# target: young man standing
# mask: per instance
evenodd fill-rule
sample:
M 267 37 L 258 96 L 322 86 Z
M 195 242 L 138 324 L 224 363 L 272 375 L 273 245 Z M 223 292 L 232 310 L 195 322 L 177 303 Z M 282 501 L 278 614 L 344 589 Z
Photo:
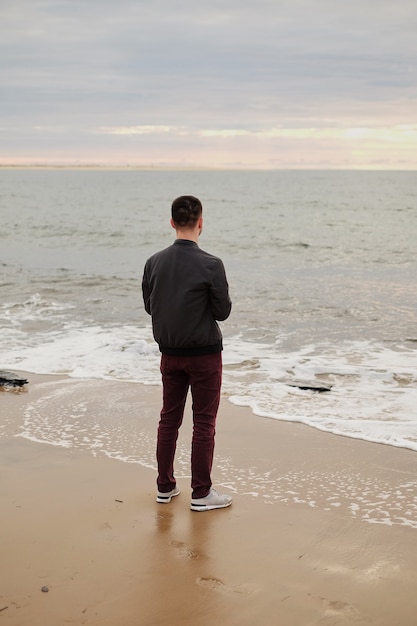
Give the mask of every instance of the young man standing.
M 193 426 L 191 457 L 191 484 L 192 490 L 191 511 L 204 511 L 227 507 L 233 502 L 231 496 L 220 494 L 212 488 L 211 471 L 213 461 L 216 418 L 219 404 L 222 374 L 222 335 L 217 322 L 224 320 L 230 315 L 231 303 L 224 267 L 221 260 L 203 251 L 197 244 L 203 227 L 202 204 L 195 196 L 181 196 L 172 202 L 171 223 L 176 232 L 176 240 L 172 245 L 149 258 L 145 264 L 142 287 L 145 310 L 152 316 L 153 334 L 161 352 L 161 369 L 163 388 L 163 402 L 158 429 L 157 448 L 158 475 L 157 480 L 157 503 L 167 503 L 180 492 L 174 474 L 174 460 L 179 429 L 182 423 L 185 403 L 189 388 L 192 394 Z

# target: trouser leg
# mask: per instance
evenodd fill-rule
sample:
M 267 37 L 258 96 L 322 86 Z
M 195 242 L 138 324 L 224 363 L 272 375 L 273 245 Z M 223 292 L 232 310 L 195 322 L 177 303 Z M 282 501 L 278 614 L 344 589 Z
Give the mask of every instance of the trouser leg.
M 193 357 L 194 361 L 190 376 L 193 405 L 193 430 L 191 460 L 192 480 L 191 485 L 193 498 L 202 498 L 208 494 L 212 485 L 211 474 L 214 453 L 216 418 L 219 405 L 222 375 L 222 357 L 220 352 L 212 355 L 206 355 L 202 357 Z
M 163 405 L 161 410 L 157 436 L 157 448 L 156 452 L 158 467 L 157 487 L 160 492 L 167 492 L 173 489 L 176 484 L 174 473 L 174 460 L 179 429 L 182 423 L 185 404 L 189 386 L 189 379 L 187 373 L 182 369 L 178 367 L 178 358 L 162 355 L 161 362 L 161 369 L 163 388 Z

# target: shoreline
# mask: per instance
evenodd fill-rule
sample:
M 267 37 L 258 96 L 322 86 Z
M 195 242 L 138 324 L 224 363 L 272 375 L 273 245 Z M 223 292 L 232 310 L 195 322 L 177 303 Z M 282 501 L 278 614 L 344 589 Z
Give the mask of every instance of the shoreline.
M 113 626 L 192 624 L 207 625 L 215 620 L 230 625 L 297 626 L 361 624 L 414 626 L 417 603 L 414 587 L 417 559 L 414 549 L 417 517 L 414 452 L 322 432 L 300 424 L 260 418 L 222 398 L 218 421 L 213 484 L 235 497 L 231 508 L 202 514 L 189 511 L 189 480 L 186 468 L 181 467 L 177 478 L 183 492 L 168 505 L 155 504 L 155 469 L 84 451 L 37 443 L 17 436 L 23 415 L 29 404 L 43 400 L 47 382 L 72 387 L 72 379 L 26 374 L 30 381 L 23 393 L 0 393 L 0 410 L 7 433 L 0 430 L 2 537 L 1 541 L 0 620 L 8 626 L 54 626 L 61 623 Z M 123 392 L 136 395 L 151 410 L 142 427 L 151 434 L 147 446 L 152 446 L 160 399 L 160 389 L 124 383 Z M 191 431 L 188 408 L 179 443 L 187 449 Z M 94 405 L 95 398 L 87 398 L 86 388 L 78 384 L 76 396 Z M 98 385 L 97 394 L 105 393 L 105 385 Z

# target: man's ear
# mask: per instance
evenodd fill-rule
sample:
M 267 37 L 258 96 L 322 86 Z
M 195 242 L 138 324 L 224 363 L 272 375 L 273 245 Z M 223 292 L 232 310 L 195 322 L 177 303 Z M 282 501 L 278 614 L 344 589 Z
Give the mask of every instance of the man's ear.
M 200 235 L 203 229 L 203 218 L 201 215 L 198 222 L 199 232 Z
M 175 229 L 176 228 L 175 225 L 173 218 L 171 216 L 170 223 L 172 227 L 173 228 Z

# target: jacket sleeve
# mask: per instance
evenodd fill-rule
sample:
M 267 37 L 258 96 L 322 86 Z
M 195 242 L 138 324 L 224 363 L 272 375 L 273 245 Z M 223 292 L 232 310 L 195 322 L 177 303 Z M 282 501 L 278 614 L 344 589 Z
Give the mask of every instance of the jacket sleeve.
M 223 262 L 219 259 L 217 259 L 216 269 L 212 280 L 210 292 L 211 304 L 211 308 L 214 319 L 218 321 L 222 321 L 228 318 L 230 314 L 232 305 L 229 293 L 229 289 Z
M 144 269 L 142 281 L 142 292 L 144 304 L 145 311 L 149 314 L 151 314 L 150 295 L 150 287 L 149 282 L 147 276 L 147 264 L 146 264 Z

